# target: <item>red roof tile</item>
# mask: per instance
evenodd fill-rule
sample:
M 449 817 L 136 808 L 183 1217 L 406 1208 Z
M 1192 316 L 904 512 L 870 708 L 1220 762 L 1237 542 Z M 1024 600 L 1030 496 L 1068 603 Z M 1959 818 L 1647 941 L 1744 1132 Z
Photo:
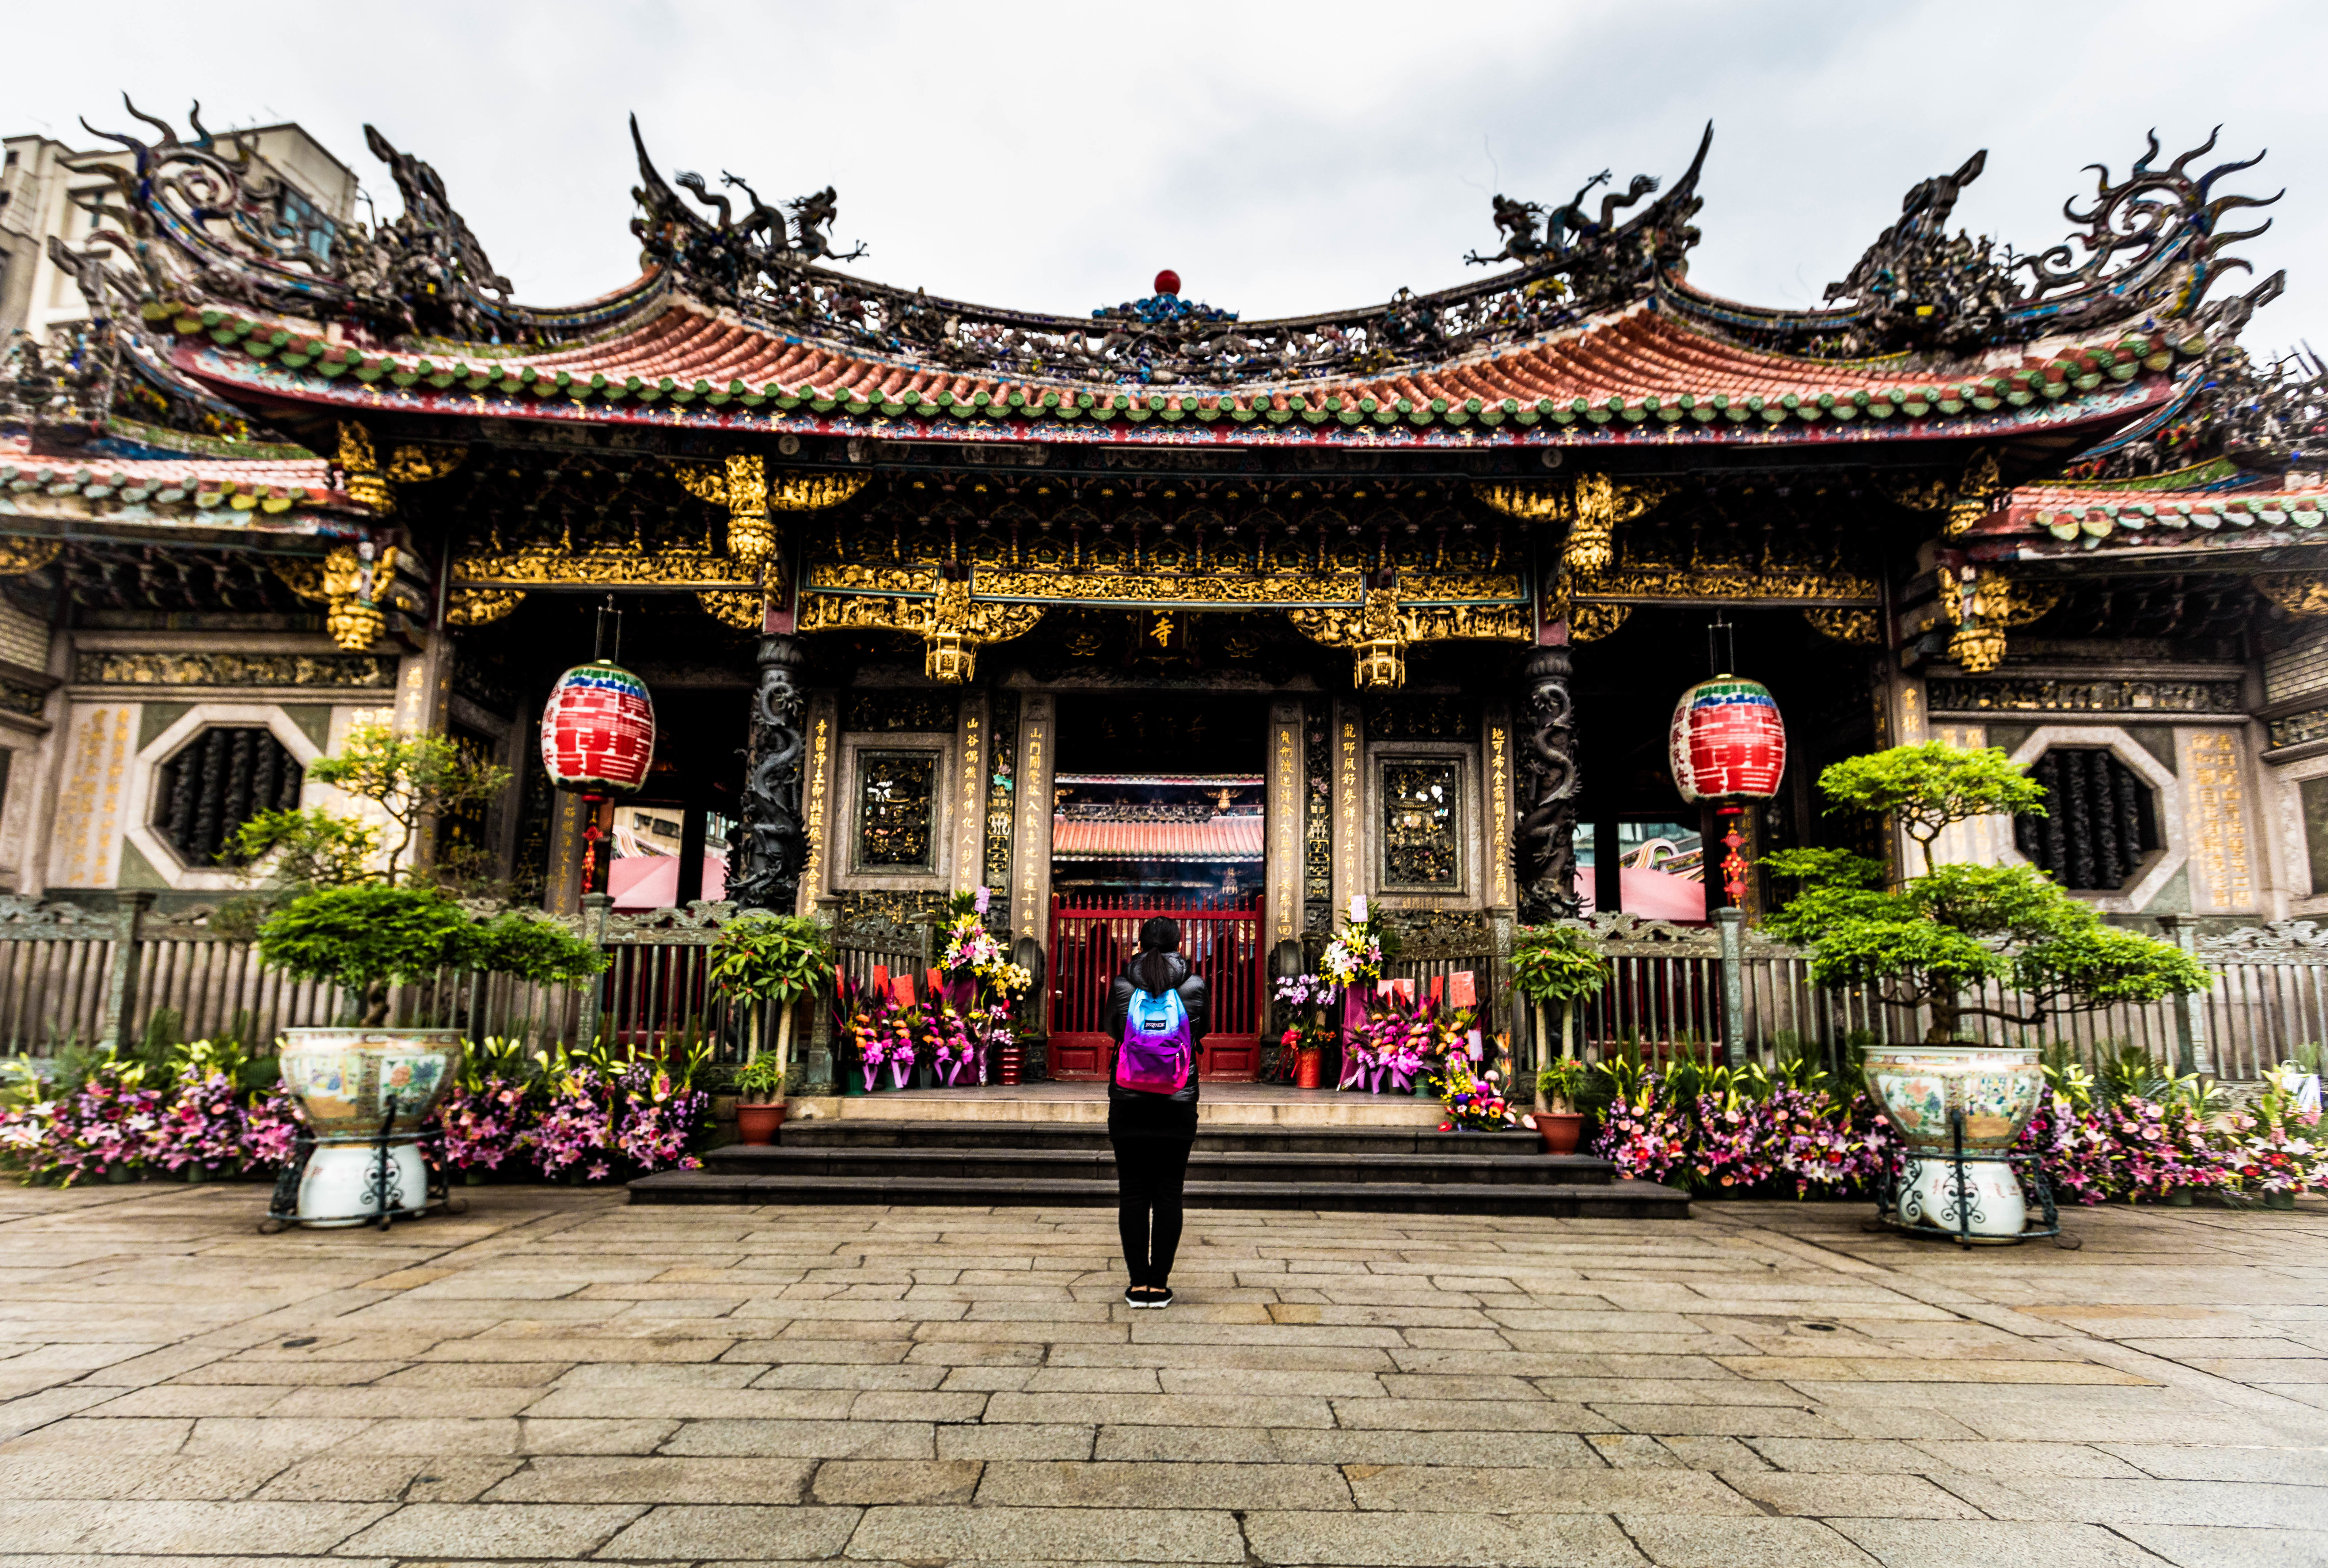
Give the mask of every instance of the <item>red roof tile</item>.
M 1061 859 L 1157 859 L 1209 860 L 1260 860 L 1263 853 L 1263 818 L 1257 813 L 1216 816 L 1205 822 L 1121 822 L 1063 817 L 1054 819 L 1053 854 Z

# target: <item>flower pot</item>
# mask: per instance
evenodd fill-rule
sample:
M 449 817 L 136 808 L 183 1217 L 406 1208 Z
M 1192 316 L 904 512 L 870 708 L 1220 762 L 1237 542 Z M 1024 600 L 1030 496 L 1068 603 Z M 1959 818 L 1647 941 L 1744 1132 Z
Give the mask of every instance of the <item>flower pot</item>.
M 1582 1138 L 1585 1118 L 1581 1113 L 1537 1111 L 1535 1114 L 1535 1126 L 1543 1141 L 1546 1154 L 1562 1155 L 1572 1154 L 1577 1150 Z
M 2266 1208 L 2276 1210 L 2293 1210 L 2295 1206 L 2295 1195 L 2292 1192 L 2269 1192 L 2265 1195 L 2264 1200 Z
M 1991 1242 L 2018 1240 L 2026 1226 L 2026 1208 L 2017 1176 L 1999 1156 L 2013 1148 L 2039 1103 L 2045 1080 L 2034 1047 L 1908 1045 L 1869 1047 L 1863 1059 L 1867 1086 L 1905 1145 L 1905 1167 L 1895 1214 L 1899 1223 Z M 1953 1151 L 1959 1121 L 1964 1152 L 1993 1157 L 1966 1163 L 1963 1192 L 1958 1194 Z
M 1317 1089 L 1321 1087 L 1324 1074 L 1322 1047 L 1315 1046 L 1303 1046 L 1297 1054 L 1296 1080 L 1297 1086 L 1305 1089 Z
M 784 1103 L 760 1103 L 740 1102 L 737 1108 L 737 1121 L 739 1141 L 745 1145 L 765 1146 L 777 1142 L 780 1129 L 786 1117 L 787 1106 Z
M 2169 1207 L 2193 1207 L 2194 1199 L 2193 1189 L 2187 1188 L 2178 1188 L 2167 1192 L 2163 1201 Z
M 425 1212 L 428 1174 L 417 1143 L 421 1124 L 457 1075 L 463 1047 L 460 1029 L 300 1028 L 285 1030 L 279 1066 L 317 1145 L 301 1178 L 297 1215 L 303 1225 L 340 1226 L 367 1224 L 382 1214 L 408 1215 Z M 388 1158 L 383 1169 L 380 1146 L 382 1129 L 387 1130 Z

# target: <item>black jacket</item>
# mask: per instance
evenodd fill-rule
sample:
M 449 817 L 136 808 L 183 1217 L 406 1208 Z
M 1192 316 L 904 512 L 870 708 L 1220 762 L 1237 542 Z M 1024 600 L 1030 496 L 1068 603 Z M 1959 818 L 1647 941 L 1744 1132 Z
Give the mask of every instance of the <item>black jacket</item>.
M 1125 1089 L 1110 1078 L 1111 1127 L 1117 1127 L 1126 1113 L 1142 1107 L 1188 1107 L 1186 1114 L 1165 1113 L 1174 1124 L 1185 1119 L 1193 1132 L 1193 1109 L 1198 1099 L 1198 1063 L 1193 1061 L 1188 1080 L 1178 1093 L 1167 1095 Z M 1193 973 L 1186 958 L 1176 952 L 1165 955 L 1174 976 L 1173 984 L 1189 1018 L 1191 1045 L 1200 1045 L 1206 1028 L 1207 1000 L 1205 981 Z M 1112 984 L 1107 1009 L 1107 1030 L 1120 1044 L 1132 998 L 1139 987 L 1131 973 L 1140 958 L 1130 960 Z

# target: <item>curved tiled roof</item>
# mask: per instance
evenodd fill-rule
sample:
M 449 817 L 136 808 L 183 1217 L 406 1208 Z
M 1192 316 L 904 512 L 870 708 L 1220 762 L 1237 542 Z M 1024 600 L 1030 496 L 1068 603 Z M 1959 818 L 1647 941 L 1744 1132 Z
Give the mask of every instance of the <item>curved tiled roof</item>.
M 135 459 L 34 455 L 0 442 L 0 515 L 45 518 L 65 521 L 97 520 L 301 532 L 330 531 L 371 513 L 333 485 L 329 463 L 319 457 L 292 461 L 252 460 L 196 456 Z
M 1739 346 L 1694 329 L 1648 305 L 1637 305 L 1526 343 L 1394 373 L 1227 390 L 1131 389 L 978 376 L 904 361 L 890 361 L 769 332 L 675 296 L 625 330 L 519 357 L 498 345 L 427 354 L 350 348 L 289 324 L 175 303 L 150 302 L 146 319 L 179 335 L 178 367 L 208 380 L 291 399 L 427 412 L 739 426 L 820 415 L 814 428 L 870 428 L 906 437 L 978 421 L 990 437 L 1077 438 L 1070 429 L 1114 426 L 1101 439 L 1139 439 L 1132 428 L 1180 427 L 1176 438 L 1246 439 L 1511 440 L 1546 445 L 1596 437 L 1640 439 L 1865 438 L 1988 436 L 2030 425 L 2122 416 L 2170 397 L 2175 364 L 2204 345 L 2156 332 L 1957 367 L 1949 374 L 1904 373 L 1898 363 L 1819 361 Z
M 1260 860 L 1263 854 L 1263 819 L 1258 812 L 1234 815 L 1217 815 L 1204 822 L 1122 822 L 1061 817 L 1054 822 L 1053 853 L 1056 858 L 1072 859 L 1157 859 L 1192 860 Z
M 2118 549 L 2146 546 L 2179 549 L 2328 542 L 2319 530 L 2328 516 L 2328 484 L 2310 484 L 2239 491 L 2194 493 L 2187 489 L 2142 490 L 2074 484 L 2032 485 L 2014 489 L 1998 507 L 1967 530 L 1967 541 L 1975 545 L 2050 539 L 2058 545 L 2092 550 L 2106 543 Z M 2041 545 L 2038 554 L 2059 553 Z

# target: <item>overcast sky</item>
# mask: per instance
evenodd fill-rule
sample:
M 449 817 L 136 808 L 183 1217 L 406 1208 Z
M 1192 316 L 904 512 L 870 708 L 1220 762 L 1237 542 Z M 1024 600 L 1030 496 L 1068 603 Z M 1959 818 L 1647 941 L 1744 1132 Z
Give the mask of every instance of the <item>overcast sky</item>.
M 1810 305 L 1892 218 L 1906 188 L 1986 146 L 1987 170 L 1957 207 L 1957 222 L 2029 250 L 2063 237 L 2062 200 L 2091 190 L 2090 162 L 2123 174 L 2154 125 L 2171 156 L 2223 124 L 2219 157 L 2271 155 L 2230 187 L 2261 196 L 2287 186 L 2271 232 L 2243 248 L 2261 275 L 2285 266 L 2289 292 L 2248 331 L 2251 348 L 2328 341 L 2328 126 L 2314 75 L 2328 47 L 2328 5 L 2262 0 L 2127 4 L 1714 5 L 1670 0 L 1654 8 L 1450 3 L 1097 5 L 551 3 L 208 5 L 18 7 L 6 30 L 18 69 L 0 89 L 0 128 L 86 140 L 74 120 L 119 127 L 119 90 L 174 120 L 198 97 L 209 126 L 301 120 L 394 208 L 393 184 L 363 146 L 364 122 L 431 162 L 521 300 L 560 305 L 605 292 L 636 274 L 626 114 L 635 110 L 661 167 L 741 174 L 770 201 L 837 184 L 841 241 L 868 244 L 865 276 L 986 303 L 1075 314 L 1145 294 L 1158 268 L 1176 268 L 1187 295 L 1253 317 L 1353 306 L 1462 280 L 1464 251 L 1496 249 L 1488 193 L 1559 202 L 1593 173 L 1679 174 L 1708 118 L 1716 123 L 1692 278 L 1714 292 L 1767 305 Z

